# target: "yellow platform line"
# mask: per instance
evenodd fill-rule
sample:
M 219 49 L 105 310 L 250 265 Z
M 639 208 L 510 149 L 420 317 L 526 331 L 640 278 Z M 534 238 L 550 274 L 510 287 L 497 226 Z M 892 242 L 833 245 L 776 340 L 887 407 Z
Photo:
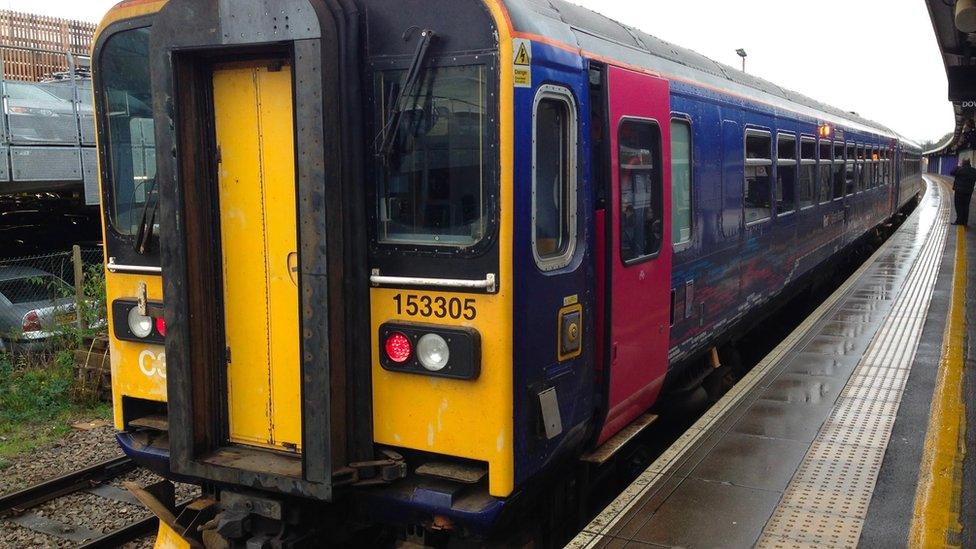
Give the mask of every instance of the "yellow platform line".
M 966 418 L 963 391 L 966 318 L 967 261 L 965 228 L 958 227 L 952 290 L 942 354 L 933 397 L 915 499 L 914 512 L 909 538 L 909 546 L 915 548 L 946 547 L 960 547 L 962 527 L 959 520 L 962 483 L 963 459 L 966 451 L 965 442 Z

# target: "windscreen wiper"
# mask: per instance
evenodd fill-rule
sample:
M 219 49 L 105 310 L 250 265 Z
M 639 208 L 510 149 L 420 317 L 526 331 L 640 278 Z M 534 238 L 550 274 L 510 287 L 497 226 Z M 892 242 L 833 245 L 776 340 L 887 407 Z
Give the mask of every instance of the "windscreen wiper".
M 382 141 L 376 153 L 384 159 L 384 164 L 388 164 L 397 142 L 406 100 L 414 94 L 415 89 L 418 85 L 431 43 L 436 36 L 435 32 L 429 29 L 421 30 L 419 41 L 411 64 L 405 76 L 396 100 L 392 102 L 386 118 L 387 122 L 382 131 Z M 408 39 L 414 27 L 404 33 L 404 40 Z
M 148 251 L 151 240 L 153 235 L 156 215 L 158 210 L 159 201 L 156 192 L 157 179 L 154 177 L 151 185 L 147 191 L 147 200 L 143 208 L 140 224 L 135 243 L 135 251 L 141 255 L 145 255 Z

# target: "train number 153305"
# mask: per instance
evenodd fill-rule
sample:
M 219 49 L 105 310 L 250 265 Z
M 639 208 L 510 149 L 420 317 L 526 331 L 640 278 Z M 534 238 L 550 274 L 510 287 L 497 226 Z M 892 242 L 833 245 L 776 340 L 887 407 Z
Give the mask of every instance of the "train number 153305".
M 448 318 L 458 320 L 462 319 L 470 321 L 475 320 L 477 316 L 476 301 L 472 298 L 452 298 L 397 294 L 393 298 L 398 315 L 416 316 L 441 319 Z

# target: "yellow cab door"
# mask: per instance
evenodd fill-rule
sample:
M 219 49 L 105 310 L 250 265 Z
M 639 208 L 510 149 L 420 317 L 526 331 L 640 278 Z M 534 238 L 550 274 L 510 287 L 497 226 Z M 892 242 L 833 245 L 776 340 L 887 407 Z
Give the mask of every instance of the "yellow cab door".
M 224 64 L 216 67 L 213 74 L 213 103 L 219 160 L 218 173 L 224 325 L 227 349 L 227 399 L 230 442 L 299 453 L 301 438 L 299 301 L 297 279 L 296 179 L 293 127 L 292 68 L 277 61 Z

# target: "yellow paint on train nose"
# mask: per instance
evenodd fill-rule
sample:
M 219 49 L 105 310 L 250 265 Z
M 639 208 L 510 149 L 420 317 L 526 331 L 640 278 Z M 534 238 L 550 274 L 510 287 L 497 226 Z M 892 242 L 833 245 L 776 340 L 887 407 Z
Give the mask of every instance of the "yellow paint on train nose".
M 236 64 L 219 66 L 213 74 L 214 107 L 219 160 L 218 174 L 225 327 L 228 351 L 227 378 L 229 431 L 233 442 L 277 449 L 298 450 L 301 440 L 299 325 L 298 289 L 293 269 L 297 270 L 296 182 L 293 128 L 292 73 L 289 67 L 264 64 Z

